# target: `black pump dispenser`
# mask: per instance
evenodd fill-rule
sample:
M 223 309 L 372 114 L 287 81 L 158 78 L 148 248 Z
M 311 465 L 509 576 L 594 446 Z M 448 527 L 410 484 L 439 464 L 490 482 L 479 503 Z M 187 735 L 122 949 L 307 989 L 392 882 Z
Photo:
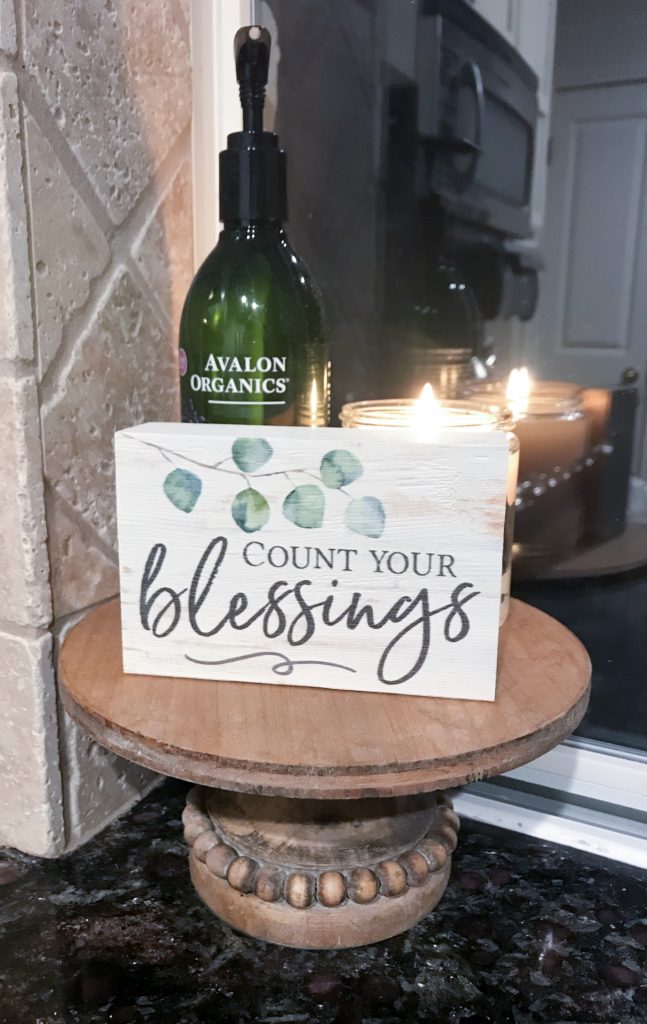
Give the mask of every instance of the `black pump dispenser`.
M 286 166 L 286 153 L 280 149 L 277 135 L 263 130 L 263 109 L 268 75 L 271 41 L 270 32 L 259 26 L 246 26 L 237 32 L 234 41 L 234 51 L 243 117 L 243 131 L 229 134 L 226 149 L 220 153 L 220 218 L 223 223 L 240 222 L 281 222 L 287 218 Z

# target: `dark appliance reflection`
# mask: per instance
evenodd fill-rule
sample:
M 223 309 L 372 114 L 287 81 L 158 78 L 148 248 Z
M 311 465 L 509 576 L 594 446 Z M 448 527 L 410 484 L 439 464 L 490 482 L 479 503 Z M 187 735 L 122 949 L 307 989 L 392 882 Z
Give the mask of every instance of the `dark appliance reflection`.
M 531 234 L 530 207 L 534 137 L 537 112 L 537 78 L 514 50 L 463 0 L 327 0 L 326 5 L 307 0 L 270 0 L 281 56 L 278 72 L 278 128 L 291 154 L 290 230 L 325 293 L 332 340 L 333 378 L 333 423 L 344 400 L 416 393 L 428 378 L 443 394 L 452 395 L 466 378 L 489 373 L 495 354 L 485 347 L 483 320 L 515 315 L 531 317 L 537 298 L 537 272 L 529 257 L 510 251 L 518 239 Z

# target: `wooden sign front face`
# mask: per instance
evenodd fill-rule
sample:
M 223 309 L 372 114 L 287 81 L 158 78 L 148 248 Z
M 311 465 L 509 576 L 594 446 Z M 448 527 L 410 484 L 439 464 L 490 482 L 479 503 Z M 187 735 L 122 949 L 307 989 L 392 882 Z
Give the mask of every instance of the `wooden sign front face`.
M 117 486 L 124 668 L 127 673 L 222 679 L 470 699 L 494 700 L 501 587 L 502 551 L 508 454 L 506 437 L 500 432 L 466 434 L 460 444 L 441 434 L 433 444 L 394 431 L 148 424 L 116 434 Z

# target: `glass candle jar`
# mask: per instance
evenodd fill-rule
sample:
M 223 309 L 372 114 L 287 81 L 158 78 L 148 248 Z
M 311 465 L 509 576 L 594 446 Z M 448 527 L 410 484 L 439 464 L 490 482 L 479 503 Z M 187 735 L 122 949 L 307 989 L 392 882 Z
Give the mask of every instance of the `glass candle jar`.
M 438 427 L 444 431 L 488 432 L 494 430 L 503 430 L 507 435 L 509 453 L 502 563 L 501 609 L 500 624 L 504 623 L 509 610 L 511 574 L 511 564 L 515 502 L 518 468 L 519 442 L 510 430 L 511 416 L 506 410 L 494 411 L 472 402 L 449 399 L 438 401 L 439 411 Z M 421 429 L 418 418 L 419 402 L 412 399 L 391 399 L 349 403 L 343 406 L 340 417 L 342 427 L 365 429 Z
M 514 411 L 512 427 L 520 443 L 517 512 L 515 520 L 515 541 L 521 554 L 531 556 L 559 556 L 573 549 L 581 539 L 583 528 L 584 497 L 583 474 L 590 445 L 590 420 L 584 407 L 582 390 L 569 382 L 535 381 L 524 409 Z M 508 409 L 504 382 L 483 382 L 468 389 L 469 397 L 495 412 Z
M 475 381 L 465 385 L 461 392 L 462 396 L 480 403 L 488 404 L 488 400 L 491 400 L 493 405 L 506 407 L 508 403 L 506 396 L 508 381 L 499 379 L 481 381 Z M 566 398 L 576 398 L 582 395 L 582 390 L 577 384 L 561 381 L 543 381 L 533 380 L 531 387 L 531 396 L 545 397 L 550 396 Z

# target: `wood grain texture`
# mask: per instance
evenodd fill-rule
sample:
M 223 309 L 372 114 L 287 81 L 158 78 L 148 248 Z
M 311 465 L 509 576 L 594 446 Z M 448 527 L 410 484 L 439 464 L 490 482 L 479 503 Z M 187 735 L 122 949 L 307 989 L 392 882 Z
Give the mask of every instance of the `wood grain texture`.
M 403 798 L 344 800 L 288 799 L 230 792 L 195 785 L 188 793 L 182 817 L 194 884 L 206 903 L 234 927 L 266 940 L 299 947 L 332 948 L 370 943 L 389 937 L 413 924 L 436 904 L 446 885 L 460 822 L 445 794 L 432 793 Z
M 436 794 L 424 794 L 413 797 L 335 801 L 303 800 L 235 793 L 206 789 L 206 813 L 225 843 L 256 860 L 312 870 L 344 870 L 376 864 L 416 845 L 428 832 L 437 815 Z M 443 809 L 443 815 L 455 812 Z
M 269 795 L 339 799 L 414 794 L 457 785 L 503 772 L 541 755 L 570 734 L 582 718 L 589 699 L 590 661 L 582 645 L 567 629 L 543 613 L 515 600 L 501 634 L 496 703 L 479 702 L 211 681 L 124 675 L 121 666 L 120 611 L 117 599 L 93 611 L 67 635 L 60 657 L 59 672 L 63 701 L 70 714 L 103 745 L 133 761 L 169 775 L 224 789 Z
M 436 873 L 429 874 L 424 883 L 395 898 L 379 896 L 363 906 L 353 902 L 330 908 L 319 905 L 305 912 L 283 902 L 267 902 L 252 894 L 241 895 L 224 880 L 214 876 L 192 852 L 189 859 L 191 878 L 200 897 L 220 918 L 247 934 L 263 940 L 295 948 L 347 948 L 381 941 L 405 931 L 431 911 L 440 899 L 447 885 L 451 864 L 450 860 Z
M 502 553 L 507 494 L 516 482 L 516 464 L 502 431 L 443 430 L 427 440 L 409 432 L 181 424 L 146 424 L 117 433 L 115 441 L 124 670 L 134 674 L 166 674 L 183 677 L 494 701 L 499 624 L 502 613 Z

